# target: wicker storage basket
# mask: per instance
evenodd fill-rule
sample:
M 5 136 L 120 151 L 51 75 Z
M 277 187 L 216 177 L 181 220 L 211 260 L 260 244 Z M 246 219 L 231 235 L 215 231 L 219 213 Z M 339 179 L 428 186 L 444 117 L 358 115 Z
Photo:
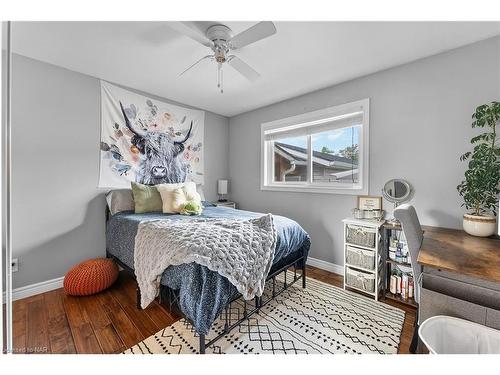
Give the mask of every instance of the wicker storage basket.
M 347 286 L 351 286 L 362 290 L 371 293 L 375 292 L 375 275 L 368 273 L 352 269 L 348 267 L 346 269 L 346 282 Z
M 356 266 L 360 267 L 364 269 L 373 270 L 375 267 L 375 252 L 370 250 L 366 250 L 347 245 L 346 246 L 346 260 L 349 265 Z
M 377 229 L 360 226 L 358 225 L 348 224 L 346 230 L 346 242 L 354 245 L 358 245 L 373 248 L 375 248 L 376 234 Z

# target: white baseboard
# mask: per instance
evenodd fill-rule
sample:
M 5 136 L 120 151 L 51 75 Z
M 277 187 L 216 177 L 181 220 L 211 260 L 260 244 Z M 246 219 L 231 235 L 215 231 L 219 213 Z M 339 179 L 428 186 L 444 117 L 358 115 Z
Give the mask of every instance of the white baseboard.
M 319 259 L 308 257 L 306 264 L 325 270 L 331 272 L 341 275 L 344 275 L 344 267 L 340 265 L 321 260 Z
M 64 287 L 63 286 L 64 277 L 60 277 L 55 279 L 49 280 L 34 284 L 28 285 L 23 287 L 17 288 L 12 291 L 12 299 L 13 301 L 21 299 L 42 293 L 50 291 L 57 289 Z
M 12 293 L 12 297 L 13 301 L 21 299 L 53 290 L 64 287 L 63 286 L 64 277 L 60 277 L 58 278 L 41 282 L 14 289 Z M 307 264 L 327 271 L 342 275 L 344 274 L 344 267 L 333 263 L 327 262 L 319 259 L 308 257 Z

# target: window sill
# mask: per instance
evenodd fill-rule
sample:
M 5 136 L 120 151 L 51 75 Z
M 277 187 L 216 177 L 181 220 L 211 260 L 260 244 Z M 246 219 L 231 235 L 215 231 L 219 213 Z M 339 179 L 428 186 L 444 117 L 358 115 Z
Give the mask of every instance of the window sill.
M 308 193 L 331 194 L 344 195 L 368 195 L 368 188 L 354 188 L 348 187 L 344 188 L 336 187 L 308 186 L 301 186 L 293 185 L 295 186 L 273 185 L 261 185 L 261 190 L 264 191 L 295 192 Z

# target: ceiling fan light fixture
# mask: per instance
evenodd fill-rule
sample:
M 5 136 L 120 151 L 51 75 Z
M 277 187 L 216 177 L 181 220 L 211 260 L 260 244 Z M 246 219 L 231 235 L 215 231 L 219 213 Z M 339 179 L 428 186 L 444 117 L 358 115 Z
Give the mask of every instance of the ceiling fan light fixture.
M 228 26 L 217 23 L 209 26 L 204 34 L 200 32 L 197 33 L 193 31 L 199 28 L 200 23 L 194 22 L 181 22 L 182 27 L 176 28 L 187 36 L 212 49 L 214 55 L 209 55 L 202 58 L 183 71 L 180 75 L 191 69 L 203 60 L 208 59 L 214 60 L 217 64 L 217 86 L 223 94 L 223 64 L 227 62 L 233 68 L 247 79 L 252 82 L 260 77 L 259 73 L 235 55 L 229 55 L 231 50 L 241 48 L 248 45 L 268 37 L 276 33 L 276 29 L 273 23 L 269 21 L 264 21 L 256 24 L 233 37 L 232 31 Z
M 226 53 L 225 51 L 221 51 L 217 50 L 218 51 L 215 51 L 214 57 L 217 62 L 218 63 L 222 63 L 226 62 Z

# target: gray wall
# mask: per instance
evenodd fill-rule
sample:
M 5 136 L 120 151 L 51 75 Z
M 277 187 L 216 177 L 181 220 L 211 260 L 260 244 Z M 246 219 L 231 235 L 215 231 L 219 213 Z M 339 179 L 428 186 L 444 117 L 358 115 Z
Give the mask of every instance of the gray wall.
M 312 240 L 311 257 L 343 265 L 342 230 L 341 219 L 350 216 L 350 211 L 356 204 L 356 196 L 260 191 L 260 123 L 365 98 L 370 98 L 370 173 L 369 189 L 371 194 L 380 196 L 383 183 L 392 178 L 405 178 L 414 186 L 416 193 L 412 201 L 423 224 L 455 228 L 461 227 L 462 203 L 455 187 L 462 180 L 465 167 L 459 160 L 459 155 L 470 148 L 469 140 L 475 132 L 470 127 L 472 113 L 478 105 L 500 99 L 500 39 L 498 37 L 357 79 L 230 118 L 229 172 L 231 183 L 230 197 L 239 203 L 239 208 L 285 215 L 298 221 L 310 233 Z M 385 208 L 393 208 L 385 200 Z
M 15 288 L 63 276 L 68 269 L 77 262 L 94 257 L 105 256 L 104 217 L 104 190 L 97 189 L 99 154 L 98 150 L 100 122 L 100 87 L 98 79 L 21 56 L 15 54 L 13 62 L 13 131 L 12 136 L 13 168 L 13 257 L 19 258 L 19 272 L 14 274 L 13 284 Z M 216 199 L 216 179 L 228 177 L 228 119 L 206 111 L 205 126 L 205 194 L 207 199 Z
M 417 190 L 413 201 L 424 224 L 458 228 L 461 224 L 461 201 L 455 190 L 463 175 L 464 167 L 458 160 L 459 155 L 469 148 L 469 139 L 474 133 L 470 126 L 470 116 L 477 105 L 500 98 L 500 38 L 494 38 L 459 49 L 308 94 L 228 119 L 212 113 L 206 112 L 205 131 L 205 191 L 208 199 L 216 199 L 216 179 L 230 177 L 230 197 L 239 203 L 240 208 L 285 215 L 297 220 L 312 236 L 312 257 L 342 265 L 342 218 L 347 217 L 356 203 L 354 196 L 260 191 L 260 123 L 367 97 L 371 98 L 370 177 L 370 193 L 378 196 L 383 183 L 390 178 L 401 177 L 408 179 Z M 74 264 L 84 259 L 104 255 L 104 192 L 97 189 L 100 95 L 98 79 L 16 55 L 13 64 L 13 255 L 20 260 L 20 271 L 14 274 L 14 288 L 62 276 Z

